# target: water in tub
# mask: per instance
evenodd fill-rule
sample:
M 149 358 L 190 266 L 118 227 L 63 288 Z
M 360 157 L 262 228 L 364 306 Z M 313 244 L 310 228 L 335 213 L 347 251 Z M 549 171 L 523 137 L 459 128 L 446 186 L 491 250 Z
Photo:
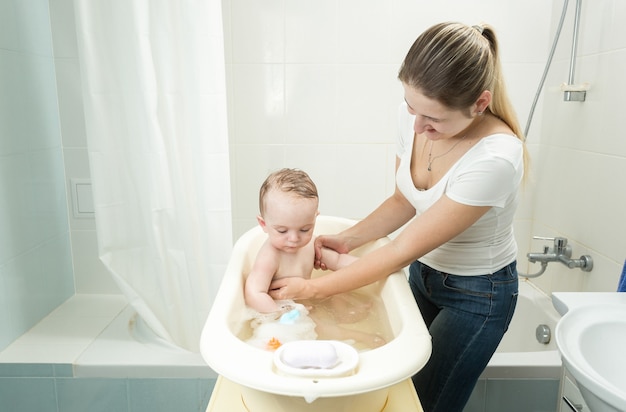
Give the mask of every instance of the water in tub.
M 349 344 L 358 350 L 364 350 L 376 348 L 386 343 L 392 336 L 391 330 L 382 301 L 377 295 L 368 291 L 367 287 L 352 292 L 341 294 L 319 301 L 303 301 L 299 303 L 291 301 L 281 301 L 280 305 L 285 309 L 280 314 L 263 314 L 248 308 L 246 327 L 239 333 L 239 338 L 257 347 L 270 350 L 276 349 L 282 344 L 296 340 L 308 340 L 312 339 L 341 341 Z

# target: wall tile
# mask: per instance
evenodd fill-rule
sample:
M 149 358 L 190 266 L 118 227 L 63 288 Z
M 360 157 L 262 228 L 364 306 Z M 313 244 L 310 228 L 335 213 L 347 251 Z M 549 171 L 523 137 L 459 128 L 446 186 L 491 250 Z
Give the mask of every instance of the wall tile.
M 338 48 L 337 40 L 339 23 L 337 14 L 338 4 L 337 0 L 322 0 L 313 2 L 306 0 L 290 0 L 285 3 L 285 62 L 290 64 L 297 63 L 320 64 L 337 62 Z
M 19 28 L 17 23 L 16 6 L 17 0 L 5 1 L 0 2 L 0 49 L 9 50 L 19 50 Z
M 0 163 L 0 205 L 0 225 L 4 229 L 0 231 L 0 265 L 27 248 L 32 247 L 36 242 L 30 239 L 30 233 L 23 229 L 28 220 L 28 216 L 26 212 L 27 199 L 25 187 L 28 181 L 29 165 L 25 154 L 16 155 L 3 157 Z
M 554 411 L 557 405 L 559 384 L 559 380 L 494 380 L 487 379 L 487 384 L 486 393 L 485 412 L 501 412 L 505 410 L 508 412 L 526 412 L 530 411 L 543 412 L 550 412 Z
M 73 253 L 73 260 L 75 275 L 75 283 L 76 293 L 95 294 L 99 293 L 108 294 L 116 294 L 121 293 L 111 274 L 99 258 L 99 253 L 97 239 L 97 234 L 95 230 L 73 230 L 71 241 Z
M 626 48 L 626 27 L 623 23 L 624 16 L 626 16 L 626 2 L 619 0 L 613 0 L 612 2 L 613 8 L 611 16 L 611 21 L 609 34 L 607 41 L 608 45 L 607 49 L 611 51 Z M 594 26 L 591 30 L 595 30 Z
M 57 59 L 55 61 L 56 79 L 58 86 L 58 97 L 62 138 L 64 148 L 72 148 L 79 147 L 83 148 L 87 146 L 83 103 L 81 85 L 81 76 L 79 63 L 77 58 Z
M 19 127 L 29 143 L 29 149 L 35 149 L 52 148 L 61 146 L 59 117 L 54 64 L 53 60 L 44 56 L 26 56 L 22 58 L 20 70 L 23 78 L 21 93 L 23 94 L 25 115 Z
M 86 411 L 101 412 L 117 411 L 121 412 L 128 411 L 128 397 L 127 380 L 123 379 L 114 379 L 94 378 L 88 379 L 60 378 L 55 380 L 58 394 L 58 403 L 59 411 L 70 412 L 82 412 Z
M 55 58 L 76 58 L 78 54 L 78 50 L 76 34 L 76 28 L 74 16 L 74 7 L 73 0 L 52 0 L 49 2 L 50 12 L 50 17 L 52 29 L 52 35 L 54 54 Z
M 9 411 L 56 411 L 56 396 L 53 378 L 44 379 L 40 378 L 0 378 L 0 399 L 2 399 L 2 407 Z M 37 397 L 32 395 L 37 393 Z
M 199 405 L 202 395 L 196 379 L 133 379 L 129 380 L 129 412 L 167 412 L 178 410 L 186 411 L 199 410 Z
M 234 63 L 279 63 L 284 61 L 285 39 L 284 31 L 285 27 L 284 18 L 284 8 L 285 0 L 267 0 L 262 2 L 246 0 L 232 0 L 230 4 L 232 53 Z
M 16 377 L 20 378 L 25 377 L 55 377 L 53 364 L 40 364 L 34 363 L 30 364 L 26 363 L 0 363 L 0 377 L 7 378 L 12 377 Z
M 255 65 L 233 65 L 233 128 L 230 132 L 231 138 L 236 143 L 272 144 L 283 143 L 286 136 L 286 125 L 284 117 L 285 109 L 285 71 L 281 65 Z
M 403 101 L 404 91 L 401 83 L 397 78 L 400 62 L 394 64 L 376 65 L 362 65 L 358 69 L 353 65 L 341 65 L 337 66 L 336 119 L 336 138 L 335 142 L 357 144 L 396 143 L 397 131 L 398 105 Z M 366 90 L 367 98 L 362 98 L 364 90 Z
M 45 303 L 40 300 L 44 296 L 39 282 L 41 278 L 41 258 L 39 250 L 35 249 L 27 253 L 22 254 L 4 265 L 4 285 L 7 291 L 5 301 L 12 314 L 8 323 L 3 325 L 2 332 L 12 341 L 32 327 L 52 309 Z
M 19 49 L 29 53 L 51 57 L 52 55 L 52 44 L 50 19 L 48 3 L 35 0 L 13 1 L 15 8 L 15 20 L 19 29 L 19 39 L 20 37 Z
M 611 41 L 613 25 L 612 25 L 615 0 L 596 0 L 590 3 L 582 2 L 579 27 L 578 48 L 577 52 L 582 56 L 609 51 Z M 575 12 L 575 8 L 577 1 L 573 1 L 570 6 L 568 20 L 574 21 Z M 573 31 L 569 31 L 565 38 L 571 46 Z M 602 27 L 602 30 L 598 30 L 597 27 Z
M 0 135 L 4 137 L 0 141 L 0 156 L 19 153 L 23 152 L 27 148 L 28 140 L 24 137 L 24 133 L 20 130 L 20 126 L 27 118 L 24 102 L 25 98 L 23 92 L 24 84 L 28 80 L 21 75 L 23 55 L 8 50 L 0 49 L 0 94 L 3 98 L 0 99 Z
M 485 395 L 487 383 L 486 379 L 480 379 L 477 383 L 466 405 L 463 410 L 463 412 L 485 412 Z
M 321 144 L 336 141 L 337 102 L 336 98 L 337 90 L 337 73 L 335 65 L 302 65 L 286 65 L 285 70 L 285 84 L 287 132 L 285 142 L 289 144 L 312 142 L 317 142 Z
M 392 23 L 391 19 L 392 3 L 372 0 L 342 0 L 337 3 L 337 18 L 340 23 L 336 40 L 338 51 L 338 63 L 387 63 L 391 62 L 390 50 L 388 45 L 391 41 L 391 29 Z

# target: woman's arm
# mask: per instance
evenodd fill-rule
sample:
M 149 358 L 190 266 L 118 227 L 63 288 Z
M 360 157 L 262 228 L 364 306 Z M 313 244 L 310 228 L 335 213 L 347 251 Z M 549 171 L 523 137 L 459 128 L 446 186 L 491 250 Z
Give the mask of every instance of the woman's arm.
M 396 187 L 396 191 L 376 209 L 364 219 L 342 232 L 341 235 L 346 239 L 347 245 L 350 251 L 355 249 L 369 242 L 386 236 L 398 229 L 415 216 L 415 209 L 404 196 Z
M 282 279 L 272 282 L 270 295 L 277 299 L 295 299 L 324 298 L 335 294 L 349 291 L 377 281 L 405 267 L 418 258 L 450 240 L 467 229 L 489 210 L 491 206 L 469 206 L 453 201 L 444 195 L 431 208 L 408 224 L 398 236 L 387 244 L 365 255 L 350 265 L 329 274 L 308 280 L 298 279 Z
M 386 236 L 398 229 L 412 218 L 415 214 L 415 210 L 396 186 L 395 192 L 388 198 L 375 210 L 364 219 L 347 229 L 338 234 L 332 235 L 321 235 L 316 238 L 315 243 L 315 268 L 328 269 L 320 260 L 322 247 L 332 249 L 342 254 L 347 253 L 369 242 Z M 395 170 L 397 171 L 401 160 L 397 157 Z

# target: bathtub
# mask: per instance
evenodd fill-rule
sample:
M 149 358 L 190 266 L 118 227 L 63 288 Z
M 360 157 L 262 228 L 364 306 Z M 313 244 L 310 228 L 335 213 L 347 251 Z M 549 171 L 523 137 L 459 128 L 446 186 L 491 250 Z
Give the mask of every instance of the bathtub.
M 142 370 L 142 365 L 161 376 L 180 377 L 217 377 L 214 370 L 208 369 L 202 355 L 192 354 L 163 341 L 138 319 L 135 311 L 124 303 L 125 307 L 81 355 L 74 364 L 79 376 L 92 377 L 147 376 Z M 539 343 L 535 336 L 537 325 L 546 324 L 553 332 L 561 315 L 554 309 L 550 299 L 529 280 L 520 280 L 520 293 L 516 310 L 510 327 L 482 375 L 480 379 L 513 379 L 560 378 L 561 370 L 561 360 L 554 339 L 547 344 Z M 205 327 L 203 342 L 215 335 Z M 114 301 L 118 307 L 125 300 L 121 297 Z M 113 304 L 98 303 L 104 306 Z M 106 365 L 105 369 L 96 368 Z M 129 369 L 120 366 L 129 365 Z M 99 294 L 89 299 L 96 299 Z M 113 356 L 118 358 L 111 362 Z M 217 356 L 208 356 L 213 359 Z
M 482 375 L 480 379 L 536 379 L 540 378 L 559 379 L 561 374 L 561 362 L 559 353 L 553 338 L 547 343 L 540 343 L 535 336 L 538 325 L 546 325 L 553 334 L 561 315 L 554 309 L 551 299 L 546 295 L 529 280 L 520 279 L 519 286 L 519 295 L 516 310 L 508 330 L 499 346 Z
M 369 293 L 378 293 L 383 301 L 391 329 L 393 338 L 379 348 L 358 352 L 358 366 L 352 374 L 330 378 L 289 376 L 278 372 L 273 365 L 273 352 L 251 346 L 238 337 L 247 320 L 242 320 L 242 314 L 245 309 L 243 290 L 245 276 L 249 271 L 258 250 L 266 236 L 259 226 L 243 235 L 235 244 L 228 267 L 202 332 L 200 351 L 207 364 L 220 375 L 241 386 L 245 404 L 252 410 L 251 403 L 276 402 L 298 402 L 298 410 L 308 410 L 305 405 L 311 405 L 310 410 L 325 410 L 324 401 L 332 402 L 334 410 L 341 410 L 342 401 L 351 410 L 381 410 L 382 406 L 373 406 L 386 400 L 385 389 L 410 377 L 423 367 L 430 355 L 431 340 L 411 293 L 404 272 L 399 272 L 364 288 Z M 324 216 L 318 216 L 315 233 L 336 233 L 354 224 L 353 220 Z M 381 239 L 354 251 L 354 255 L 361 255 L 385 243 L 388 239 Z M 354 403 L 357 399 L 364 402 L 357 407 Z

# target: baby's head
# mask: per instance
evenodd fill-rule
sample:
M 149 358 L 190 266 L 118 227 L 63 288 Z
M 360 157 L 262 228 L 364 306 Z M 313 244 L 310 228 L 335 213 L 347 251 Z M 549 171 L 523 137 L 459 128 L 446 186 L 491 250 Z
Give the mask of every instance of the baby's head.
M 312 237 L 318 210 L 319 199 L 316 186 L 309 176 L 305 172 L 295 169 L 282 169 L 269 175 L 260 188 L 259 201 L 260 214 L 257 218 L 260 225 L 267 234 L 273 246 L 285 252 L 293 252 L 309 243 Z

